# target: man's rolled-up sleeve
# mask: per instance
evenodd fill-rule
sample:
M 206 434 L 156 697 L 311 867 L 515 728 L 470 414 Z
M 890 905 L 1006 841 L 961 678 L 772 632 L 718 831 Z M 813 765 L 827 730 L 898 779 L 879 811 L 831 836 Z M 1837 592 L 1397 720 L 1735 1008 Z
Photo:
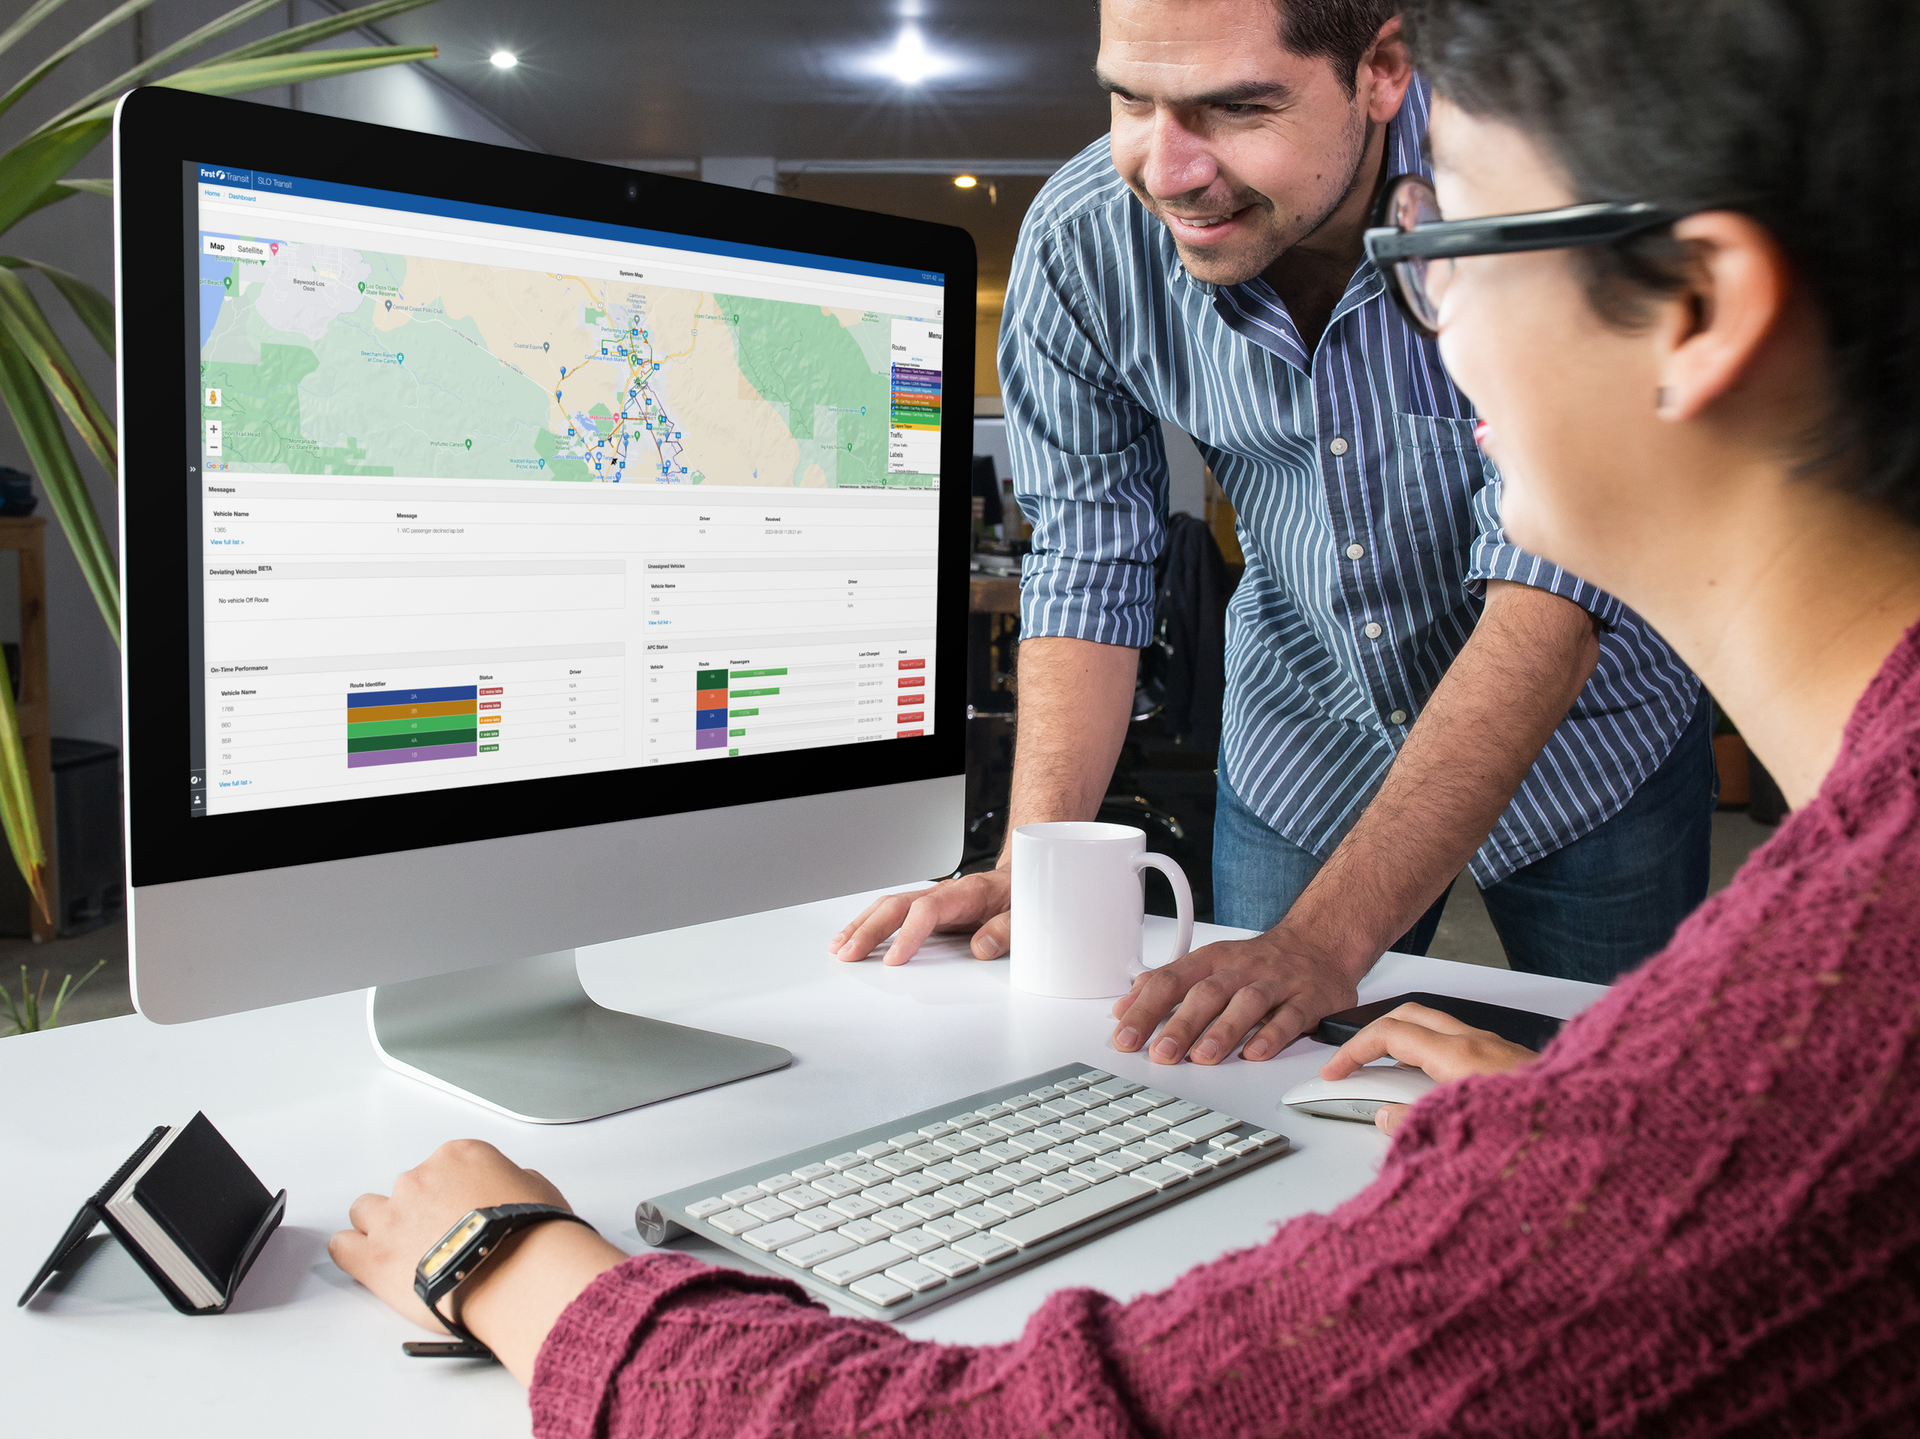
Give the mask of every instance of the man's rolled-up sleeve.
M 1151 636 L 1154 607 L 1153 563 L 1163 546 L 1167 466 L 1159 422 L 1120 385 L 1098 337 L 1097 320 L 1073 260 L 1058 232 L 1023 235 L 1015 259 L 1000 340 L 999 357 L 1016 499 L 1035 532 L 1021 575 L 1021 637 L 1066 637 L 1122 646 L 1143 647 Z
M 1613 629 L 1627 612 L 1625 606 L 1610 594 L 1510 542 L 1501 523 L 1499 509 L 1503 483 L 1488 466 L 1489 480 L 1475 495 L 1472 502 L 1478 533 L 1472 549 L 1465 583 L 1473 593 L 1484 594 L 1487 580 L 1506 580 L 1553 593 L 1589 611 L 1602 626 Z

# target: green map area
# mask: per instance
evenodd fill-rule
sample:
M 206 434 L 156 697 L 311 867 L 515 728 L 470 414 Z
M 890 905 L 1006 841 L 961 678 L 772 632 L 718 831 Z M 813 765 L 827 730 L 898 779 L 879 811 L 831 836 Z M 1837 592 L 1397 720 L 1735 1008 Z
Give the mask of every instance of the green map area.
M 205 256 L 199 270 L 206 470 L 265 473 L 765 486 L 925 487 L 933 476 L 888 474 L 891 315 L 373 252 L 327 245 L 275 242 L 266 260 Z

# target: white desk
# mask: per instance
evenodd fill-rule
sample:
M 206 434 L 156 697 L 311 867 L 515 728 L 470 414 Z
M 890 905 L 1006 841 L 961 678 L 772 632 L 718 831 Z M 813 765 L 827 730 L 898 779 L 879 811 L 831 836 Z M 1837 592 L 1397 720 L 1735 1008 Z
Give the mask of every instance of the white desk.
M 1271 1118 L 1278 1094 L 1316 1069 L 1327 1050 L 1306 1040 L 1268 1063 L 1165 1069 L 1109 1049 L 1107 1002 L 1042 999 L 1010 990 L 1006 964 L 973 961 L 960 938 L 942 939 L 904 968 L 835 963 L 823 945 L 858 903 L 843 899 L 583 951 L 581 973 L 591 993 L 605 1004 L 787 1046 L 796 1056 L 790 1069 L 578 1126 L 527 1126 L 494 1116 L 382 1068 L 368 1044 L 361 993 L 169 1028 L 130 1017 L 0 1041 L 0 1271 L 7 1301 L 0 1333 L 9 1435 L 210 1435 L 252 1428 L 279 1438 L 443 1432 L 472 1437 L 528 1433 L 519 1386 L 498 1367 L 405 1359 L 398 1344 L 419 1333 L 333 1268 L 324 1248 L 356 1194 L 380 1188 L 451 1136 L 480 1136 L 549 1176 L 605 1235 L 640 1251 L 631 1216 L 636 1200 L 1069 1061 L 1084 1061 L 1257 1121 Z M 22 1311 L 11 1303 L 79 1206 L 155 1124 L 183 1121 L 203 1108 L 271 1189 L 289 1189 L 286 1217 L 225 1317 L 178 1316 L 113 1241 L 96 1238 L 87 1257 Z M 1266 1239 L 1275 1220 L 1336 1205 L 1371 1179 L 1387 1144 L 1370 1126 L 1286 1116 L 1297 1153 L 904 1325 L 909 1334 L 949 1341 L 1006 1341 L 1053 1288 L 1090 1284 L 1126 1296 L 1163 1287 L 1191 1265 Z M 1424 988 L 1568 1017 L 1605 992 L 1597 987 L 1439 961 L 1389 955 L 1361 988 L 1365 1000 Z M 725 1251 L 684 1240 L 693 1252 L 731 1263 Z M 1195 944 L 1240 933 L 1203 926 Z

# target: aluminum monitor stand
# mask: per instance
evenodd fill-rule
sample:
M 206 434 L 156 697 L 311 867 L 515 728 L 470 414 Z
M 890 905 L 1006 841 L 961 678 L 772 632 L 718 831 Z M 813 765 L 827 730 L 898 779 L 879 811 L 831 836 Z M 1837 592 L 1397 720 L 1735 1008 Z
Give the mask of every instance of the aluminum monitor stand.
M 610 1010 L 590 999 L 579 980 L 574 951 L 568 950 L 368 990 L 368 1025 L 374 1047 L 389 1068 L 517 1120 L 538 1123 L 568 1123 L 591 1119 L 785 1067 L 793 1056 L 779 1047 Z

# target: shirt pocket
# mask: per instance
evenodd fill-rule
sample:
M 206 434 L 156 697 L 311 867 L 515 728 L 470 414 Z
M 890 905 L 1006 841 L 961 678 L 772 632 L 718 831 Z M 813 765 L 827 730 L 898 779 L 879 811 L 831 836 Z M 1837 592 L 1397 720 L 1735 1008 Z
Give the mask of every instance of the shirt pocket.
M 1470 502 L 1487 481 L 1484 459 L 1473 435 L 1475 421 L 1395 412 L 1395 464 L 1388 467 L 1389 507 L 1403 517 L 1417 552 L 1457 552 L 1467 548 L 1478 538 Z

